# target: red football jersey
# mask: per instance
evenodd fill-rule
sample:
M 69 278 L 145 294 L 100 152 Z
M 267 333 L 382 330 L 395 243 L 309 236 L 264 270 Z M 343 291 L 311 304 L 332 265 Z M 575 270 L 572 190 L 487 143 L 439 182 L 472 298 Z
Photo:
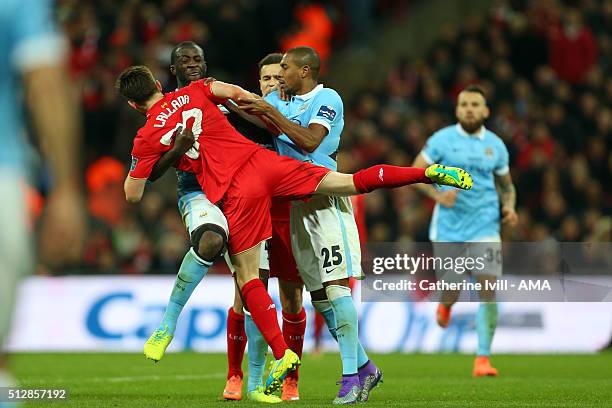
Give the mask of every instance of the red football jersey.
M 257 151 L 263 148 L 240 134 L 228 121 L 216 105 L 226 101 L 213 96 L 209 85 L 204 85 L 204 80 L 198 80 L 174 92 L 168 93 L 147 111 L 147 122 L 138 132 L 134 142 L 130 175 L 135 178 L 148 178 L 154 164 L 158 161 L 162 154 L 171 148 L 174 142 L 173 137 L 175 130 L 179 127 L 186 127 L 191 129 L 196 140 L 193 147 L 181 159 L 177 165 L 178 169 L 195 173 L 208 199 L 213 203 L 219 202 L 225 193 L 235 172 Z

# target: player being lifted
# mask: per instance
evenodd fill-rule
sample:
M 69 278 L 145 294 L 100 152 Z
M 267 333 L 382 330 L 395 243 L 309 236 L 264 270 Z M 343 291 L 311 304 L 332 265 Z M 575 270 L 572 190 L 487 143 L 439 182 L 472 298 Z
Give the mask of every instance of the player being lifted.
M 198 182 L 195 173 L 199 167 L 199 161 L 188 159 L 194 153 L 189 151 L 194 145 L 193 135 L 187 132 L 177 133 L 172 147 L 163 154 L 155 154 L 157 146 L 152 146 L 143 141 L 134 144 L 131 168 L 125 182 L 126 196 L 129 201 L 138 201 L 140 197 L 134 197 L 129 189 L 132 179 L 147 179 L 152 182 L 162 175 L 172 166 L 176 166 L 178 206 L 189 234 L 192 246 L 183 259 L 166 309 L 159 326 L 145 344 L 144 353 L 147 358 L 158 361 L 163 357 L 165 350 L 173 338 L 178 318 L 183 308 L 196 287 L 205 275 L 215 259 L 222 253 L 226 244 L 228 233 L 227 222 L 221 210 L 207 199 Z M 172 50 L 170 71 L 176 76 L 178 87 L 182 88 L 194 80 L 199 80 L 205 75 L 206 67 L 202 50 L 194 43 L 187 42 L 180 44 Z
M 266 393 L 277 391 L 288 372 L 294 370 L 300 363 L 299 356 L 289 349 L 279 328 L 274 304 L 259 277 L 258 268 L 261 242 L 270 238 L 272 230 L 270 212 L 272 197 L 291 199 L 307 198 L 314 193 L 345 196 L 368 192 L 378 188 L 392 188 L 417 183 L 438 183 L 469 189 L 472 184 L 469 174 L 462 169 L 433 165 L 425 169 L 380 165 L 361 170 L 353 175 L 338 173 L 329 169 L 278 155 L 248 140 L 234 129 L 217 107 L 215 103 L 225 103 L 228 99 L 251 98 L 251 94 L 237 86 L 217 81 L 206 85 L 203 80 L 192 82 L 189 86 L 164 95 L 149 69 L 143 66 L 132 66 L 123 71 L 116 82 L 119 91 L 133 108 L 146 115 L 148 121 L 137 133 L 134 143 L 146 146 L 142 151 L 147 154 L 135 159 L 156 162 L 160 157 L 159 145 L 165 145 L 169 151 L 176 131 L 192 131 L 196 139 L 192 156 L 199 159 L 198 179 L 212 204 L 223 200 L 223 209 L 230 231 L 228 250 L 236 271 L 236 278 L 246 304 L 256 325 L 270 347 L 277 361 L 272 365 L 266 384 Z M 142 174 L 143 178 L 127 178 L 125 189 L 130 200 L 140 200 L 144 191 L 148 174 Z
M 159 326 L 150 337 L 144 347 L 145 356 L 155 361 L 159 361 L 173 338 L 176 325 L 182 309 L 216 257 L 224 250 L 226 242 L 226 222 L 225 217 L 216 206 L 209 202 L 201 188 L 194 173 L 188 168 L 181 166 L 180 158 L 194 145 L 193 133 L 185 132 L 176 135 L 173 147 L 162 155 L 152 168 L 148 181 L 155 181 L 176 162 L 182 169 L 177 168 L 177 192 L 179 209 L 193 242 L 197 242 L 199 247 L 197 252 L 192 249 L 186 254 L 180 268 L 166 309 Z M 242 372 L 241 367 L 246 340 L 242 307 L 238 294 L 235 303 L 228 313 L 227 333 L 229 373 L 228 385 L 239 383 L 240 387 L 233 393 L 226 389 L 223 396 L 229 399 L 241 399 Z M 194 81 L 204 78 L 207 68 L 203 51 L 197 44 L 188 41 L 179 44 L 172 50 L 170 71 L 176 78 L 179 89 Z M 250 386 L 248 395 L 250 399 L 262 402 L 280 402 L 277 397 L 265 395 L 258 387 L 261 382 L 267 345 L 250 319 L 247 316 L 247 325 L 250 329 L 253 340 L 250 345 L 250 357 L 263 348 L 261 368 L 251 366 L 259 360 L 249 357 Z M 261 269 L 268 269 L 267 253 L 262 246 Z M 268 132 L 251 126 L 255 130 L 263 133 L 272 142 Z M 278 65 L 282 56 L 279 54 L 276 61 L 272 59 L 269 63 Z M 129 173 L 139 172 L 137 162 L 135 168 Z M 135 148 L 134 157 L 142 154 Z M 271 89 L 267 83 L 261 89 Z M 255 138 L 259 143 L 264 138 Z M 273 80 L 278 80 L 275 74 Z
M 206 198 L 195 176 L 197 161 L 187 159 L 194 142 L 192 135 L 186 132 L 177 134 L 171 148 L 162 155 L 152 156 L 142 152 L 151 148 L 144 143 L 134 144 L 132 155 L 132 165 L 125 182 L 127 200 L 135 201 L 128 190 L 133 178 L 140 178 L 155 181 L 172 166 L 176 166 L 178 206 L 189 235 L 192 246 L 183 259 L 167 306 L 158 329 L 154 331 L 145 344 L 144 351 L 145 356 L 155 361 L 159 361 L 173 338 L 178 318 L 189 298 L 204 276 L 213 262 L 224 250 L 228 234 L 227 221 L 220 209 Z M 176 45 L 170 56 L 170 71 L 176 78 L 178 87 L 182 88 L 192 81 L 202 79 L 206 72 L 203 50 L 194 43 L 188 42 Z
M 338 341 L 342 363 L 342 375 L 341 386 L 334 403 L 352 403 L 358 401 L 367 401 L 370 392 L 382 378 L 382 374 L 369 359 L 358 338 L 358 315 L 352 300 L 348 277 L 362 278 L 360 245 L 358 232 L 351 203 L 348 197 L 318 195 L 307 201 L 294 201 L 291 208 L 292 248 L 299 271 L 310 294 L 314 308 L 323 315 L 331 334 Z M 279 154 L 335 170 L 337 169 L 336 157 L 344 124 L 343 103 L 337 92 L 318 83 L 320 60 L 318 53 L 311 47 L 297 47 L 287 51 L 281 62 L 282 72 L 281 87 L 286 94 L 292 96 L 288 102 L 280 98 L 280 90 L 269 94 L 265 99 L 255 98 L 240 101 L 245 104 L 241 108 L 250 113 L 264 116 L 283 133 L 276 139 L 277 150 Z
M 495 134 L 484 127 L 484 123 L 490 114 L 482 88 L 471 86 L 459 93 L 456 109 L 457 124 L 443 128 L 432 135 L 414 162 L 415 167 L 425 167 L 433 163 L 438 163 L 470 169 L 474 178 L 474 188 L 465 192 L 444 188 L 437 190 L 431 186 L 418 187 L 437 202 L 435 207 L 430 226 L 430 239 L 434 244 L 435 256 L 484 256 L 486 267 L 483 271 L 474 270 L 470 273 L 485 287 L 485 281 L 494 281 L 502 275 L 502 260 L 500 230 L 500 201 L 501 207 L 502 223 L 514 226 L 518 220 L 515 209 L 516 195 L 509 170 L 509 155 L 503 141 Z M 494 290 L 483 290 L 479 292 L 480 304 L 476 317 L 476 329 L 478 337 L 478 348 L 473 370 L 473 376 L 496 376 L 499 372 L 491 366 L 489 359 L 491 345 L 497 322 L 497 307 Z M 445 329 L 451 320 L 451 308 L 460 295 L 459 291 L 447 291 L 442 293 L 437 312 L 437 323 Z M 459 279 L 458 275 L 452 271 L 438 270 L 438 277 L 447 280 Z

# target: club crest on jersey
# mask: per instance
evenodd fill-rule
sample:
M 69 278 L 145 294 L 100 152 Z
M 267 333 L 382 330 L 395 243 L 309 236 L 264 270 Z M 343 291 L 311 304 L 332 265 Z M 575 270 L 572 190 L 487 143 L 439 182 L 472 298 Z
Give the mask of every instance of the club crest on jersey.
M 132 156 L 131 160 L 130 171 L 134 171 L 137 165 L 138 160 L 139 159 L 133 156 Z
M 485 150 L 485 156 L 490 157 L 488 158 L 492 158 L 494 155 L 493 149 L 491 147 L 487 147 Z
M 321 117 L 330 121 L 333 121 L 336 115 L 336 112 L 332 107 L 324 105 L 322 106 L 321 106 L 316 116 Z

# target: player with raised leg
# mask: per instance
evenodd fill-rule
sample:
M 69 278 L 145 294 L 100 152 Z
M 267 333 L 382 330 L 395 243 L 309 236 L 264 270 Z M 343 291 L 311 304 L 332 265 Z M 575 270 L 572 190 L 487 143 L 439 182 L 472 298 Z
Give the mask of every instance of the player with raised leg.
M 202 169 L 195 174 L 211 202 L 216 203 L 223 199 L 223 208 L 231 232 L 228 249 L 243 297 L 257 327 L 271 348 L 276 360 L 272 366 L 266 384 L 266 391 L 270 393 L 280 388 L 285 376 L 301 364 L 298 355 L 289 349 L 281 333 L 276 316 L 275 306 L 260 279 L 258 271 L 260 243 L 270 238 L 272 230 L 270 212 L 272 197 L 291 199 L 308 197 L 314 193 L 345 196 L 359 194 L 381 188 L 393 188 L 420 182 L 446 184 L 468 189 L 473 185 L 469 174 L 461 169 L 434 165 L 424 169 L 379 165 L 361 170 L 353 175 L 334 172 L 329 169 L 278 155 L 248 140 L 234 129 L 217 107 L 215 103 L 225 103 L 229 99 L 251 98 L 252 94 L 237 86 L 217 81 L 207 85 L 202 81 L 196 81 L 177 91 L 164 94 L 148 68 L 141 66 L 132 66 L 123 71 L 116 82 L 119 91 L 133 108 L 147 116 L 147 122 L 137 133 L 135 143 L 163 144 L 169 141 L 166 151 L 170 149 L 175 131 L 194 132 Z M 130 179 L 126 190 L 129 200 L 138 201 L 144 192 L 147 179 Z M 188 122 L 193 122 L 190 129 L 186 128 Z
M 351 403 L 358 400 L 367 402 L 370 391 L 382 380 L 382 373 L 369 359 L 358 338 L 358 318 L 349 287 L 349 277 L 362 278 L 360 245 L 359 237 L 351 203 L 348 197 L 339 197 L 319 195 L 307 201 L 294 201 L 291 210 L 292 245 L 299 271 L 311 296 L 313 305 L 324 317 L 331 334 L 338 340 L 343 369 L 341 386 L 334 403 Z M 309 47 L 297 47 L 287 51 L 281 62 L 282 72 L 281 86 L 283 91 L 292 98 L 288 101 L 280 98 L 280 91 L 272 93 L 263 100 L 258 98 L 243 101 L 242 109 L 250 113 L 264 116 L 283 132 L 275 141 L 279 154 L 336 170 L 336 157 L 344 124 L 342 100 L 337 92 L 318 83 L 320 60 L 316 51 Z
M 431 186 L 421 185 L 417 187 L 436 201 L 430 227 L 430 239 L 434 244 L 435 255 L 457 255 L 484 256 L 486 267 L 483 271 L 474 270 L 470 273 L 485 289 L 485 281 L 495 282 L 502 274 L 502 259 L 500 229 L 500 202 L 501 206 L 501 222 L 510 226 L 516 225 L 518 218 L 515 210 L 516 196 L 509 169 L 509 156 L 503 140 L 483 126 L 490 113 L 483 90 L 477 86 L 469 86 L 459 94 L 455 113 L 458 123 L 439 130 L 431 136 L 413 164 L 416 167 L 424 167 L 434 162 L 473 170 L 474 188 L 469 191 L 461 192 L 444 188 L 436 189 Z M 497 308 L 494 291 L 482 289 L 479 294 L 480 303 L 476 317 L 476 329 L 478 337 L 478 348 L 473 370 L 473 376 L 498 376 L 498 370 L 492 367 L 489 360 L 491 345 L 497 322 Z M 452 306 L 461 294 L 457 291 L 444 291 L 441 296 L 437 311 L 437 321 L 441 327 L 446 328 L 450 322 Z M 457 273 L 436 270 L 438 277 L 447 280 L 457 279 Z

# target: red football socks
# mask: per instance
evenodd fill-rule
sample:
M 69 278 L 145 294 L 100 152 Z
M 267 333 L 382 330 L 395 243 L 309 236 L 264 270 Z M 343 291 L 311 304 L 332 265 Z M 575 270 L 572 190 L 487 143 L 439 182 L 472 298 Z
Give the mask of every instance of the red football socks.
M 432 184 L 431 180 L 425 176 L 425 168 L 404 167 L 385 165 L 376 165 L 356 172 L 353 176 L 353 180 L 356 188 L 360 193 L 367 193 L 380 188 L 394 188 L 416 183 L 423 183 Z
M 283 319 L 282 330 L 283 336 L 286 343 L 289 347 L 292 350 L 301 358 L 302 354 L 305 330 L 306 330 L 306 314 L 304 309 L 302 308 L 299 313 L 293 314 L 282 312 Z M 298 369 L 287 374 L 287 377 L 298 379 Z
M 242 288 L 243 297 L 247 305 L 249 311 L 257 327 L 271 348 L 276 360 L 283 357 L 285 351 L 288 347 L 284 340 L 278 323 L 275 304 L 273 302 L 260 279 L 256 278 L 246 283 Z
M 228 379 L 237 374 L 241 379 L 243 377 L 242 364 L 246 343 L 247 345 L 247 340 L 244 323 L 244 316 L 237 313 L 230 307 L 228 311 L 227 324 L 227 341 L 228 363 Z

